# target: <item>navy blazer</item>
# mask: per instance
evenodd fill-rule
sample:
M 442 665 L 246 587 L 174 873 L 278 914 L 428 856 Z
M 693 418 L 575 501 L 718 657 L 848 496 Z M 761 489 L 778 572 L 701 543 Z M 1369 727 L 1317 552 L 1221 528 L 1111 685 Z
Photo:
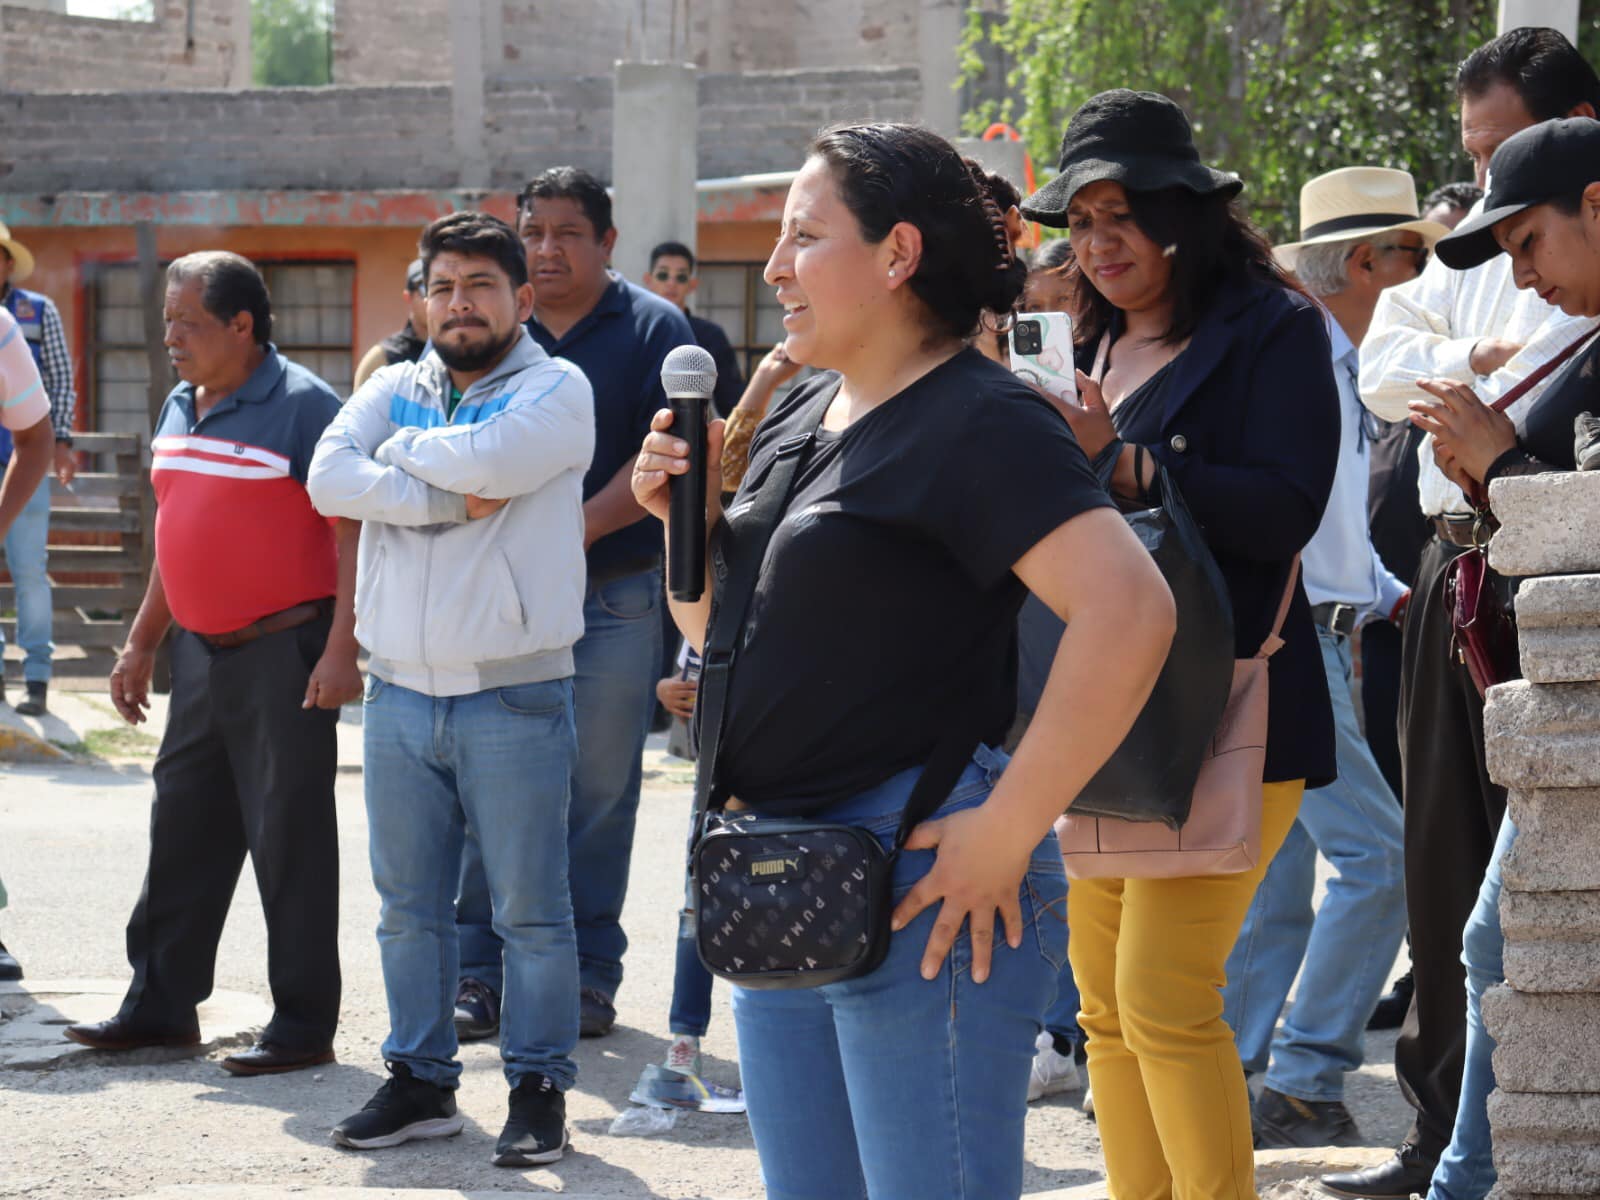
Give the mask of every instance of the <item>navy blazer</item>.
M 1146 406 L 1120 434 L 1126 442 L 1142 444 L 1164 465 L 1205 533 L 1233 600 L 1237 658 L 1255 656 L 1270 630 L 1292 560 L 1316 532 L 1333 483 L 1339 446 L 1340 408 L 1324 317 L 1320 307 L 1300 294 L 1264 282 L 1223 285 L 1167 375 L 1157 405 Z M 1334 727 L 1325 670 L 1304 587 L 1297 583 L 1283 634 L 1285 645 L 1270 662 L 1270 709 L 1265 781 L 1304 779 L 1314 788 L 1336 778 Z M 1093 360 L 1094 346 L 1080 349 L 1081 361 Z M 1120 318 L 1112 323 L 1113 339 L 1121 330 Z

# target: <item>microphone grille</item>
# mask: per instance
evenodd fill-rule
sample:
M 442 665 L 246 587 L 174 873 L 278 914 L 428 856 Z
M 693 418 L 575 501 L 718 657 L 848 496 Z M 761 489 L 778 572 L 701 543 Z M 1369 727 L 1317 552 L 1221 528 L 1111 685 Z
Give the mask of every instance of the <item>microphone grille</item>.
M 709 352 L 697 345 L 683 345 L 671 350 L 663 361 L 661 378 L 664 390 L 669 395 L 684 395 L 709 396 L 714 392 L 717 376 L 715 360 Z

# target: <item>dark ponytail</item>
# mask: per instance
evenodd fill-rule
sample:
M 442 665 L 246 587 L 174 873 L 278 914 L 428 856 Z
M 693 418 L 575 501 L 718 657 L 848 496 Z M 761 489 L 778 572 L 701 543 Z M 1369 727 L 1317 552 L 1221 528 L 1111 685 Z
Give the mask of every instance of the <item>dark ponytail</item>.
M 831 167 L 843 202 L 853 215 L 865 240 L 876 245 L 901 221 L 915 226 L 922 235 L 922 256 L 908 286 L 928 311 L 930 324 L 940 335 L 966 339 L 977 330 L 982 312 L 1009 313 L 1021 293 L 1027 270 L 1011 246 L 1004 213 L 1017 203 L 1018 193 L 1003 177 L 987 174 L 977 162 L 962 157 L 945 139 L 927 129 L 898 123 L 832 126 L 818 134 L 808 152 Z

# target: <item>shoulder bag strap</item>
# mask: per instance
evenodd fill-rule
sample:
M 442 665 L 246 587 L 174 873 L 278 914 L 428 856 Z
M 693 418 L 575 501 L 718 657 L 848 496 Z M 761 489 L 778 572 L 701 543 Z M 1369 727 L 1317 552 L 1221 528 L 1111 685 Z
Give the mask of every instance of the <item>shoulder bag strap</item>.
M 1261 659 L 1268 659 L 1285 645 L 1281 635 L 1299 577 L 1301 564 L 1301 555 L 1297 553 L 1293 558 L 1284 591 L 1277 610 L 1271 630 L 1255 657 Z

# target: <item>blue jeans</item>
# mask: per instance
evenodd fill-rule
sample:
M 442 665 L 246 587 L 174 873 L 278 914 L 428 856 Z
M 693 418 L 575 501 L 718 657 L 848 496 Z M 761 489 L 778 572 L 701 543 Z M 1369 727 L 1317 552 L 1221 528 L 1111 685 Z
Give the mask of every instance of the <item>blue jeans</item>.
M 669 1014 L 669 1030 L 675 1036 L 703 1037 L 710 1024 L 713 977 L 700 961 L 693 936 L 684 936 L 681 927 L 676 943 L 673 990 Z
M 1504 819 L 1473 911 L 1464 929 L 1462 961 L 1466 968 L 1467 1037 L 1460 1099 L 1450 1144 L 1435 1167 L 1426 1200 L 1482 1200 L 1492 1189 L 1498 1177 L 1492 1159 L 1491 1131 L 1486 1104 L 1496 1084 L 1491 1062 L 1495 1043 L 1484 1026 L 1480 1004 L 1487 989 L 1504 981 L 1504 944 L 1499 911 L 1503 861 L 1514 842 L 1517 832 L 1508 812 Z
M 1019 892 L 1025 934 L 1020 949 L 1011 950 L 997 930 L 991 977 L 979 986 L 970 977 L 971 945 L 965 927 L 935 980 L 922 980 L 919 967 L 939 906 L 933 905 L 893 937 L 887 960 L 870 975 L 814 989 L 733 991 L 742 1080 L 769 1200 L 1016 1200 L 1022 1187 L 1026 1086 L 1043 1013 L 1052 1000 L 1065 955 L 1065 880 L 1054 834 L 1039 842 Z M 870 828 L 888 846 L 918 772 L 914 768 L 817 816 Z M 983 804 L 1008 760 L 999 752 L 981 747 L 938 815 Z M 893 871 L 897 902 L 933 865 L 932 850 L 902 854 Z
M 1286 1095 L 1313 1102 L 1342 1101 L 1345 1075 L 1363 1062 L 1365 1027 L 1396 958 L 1406 927 L 1403 878 L 1402 813 L 1358 729 L 1350 689 L 1351 653 L 1350 640 L 1318 630 L 1335 718 L 1338 779 L 1331 785 L 1305 792 L 1296 821 L 1262 880 L 1225 969 L 1224 1019 L 1235 1033 L 1243 1066 L 1250 1072 L 1266 1071 L 1265 1086 Z M 1316 858 L 1319 850 L 1335 869 L 1322 904 L 1312 918 Z M 1274 1037 L 1274 1028 L 1297 972 L 1300 976 L 1296 997 Z
M 560 679 L 437 699 L 369 676 L 364 709 L 365 784 L 372 872 L 382 903 L 378 934 L 390 1020 L 382 1057 L 439 1086 L 456 1087 L 461 1071 L 452 1016 L 458 976 L 458 946 L 453 912 L 465 830 L 478 834 L 494 930 L 504 947 L 505 983 L 501 1020 L 501 1052 L 512 1088 L 531 1072 L 544 1073 L 563 1091 L 576 1081 L 572 1052 L 578 1037 L 578 972 L 566 871 L 565 839 L 570 773 L 576 750 L 571 679 Z
M 5 564 L 15 586 L 18 643 L 25 652 L 23 677 L 26 682 L 48 682 L 52 675 L 53 600 L 47 573 L 47 547 L 51 486 L 48 474 L 14 521 L 4 540 Z M 4 636 L 0 633 L 0 652 L 4 647 Z
M 568 825 L 568 871 L 582 985 L 614 997 L 620 985 L 627 940 L 619 922 L 626 893 L 641 779 L 643 748 L 656 702 L 654 687 L 659 676 L 662 638 L 658 611 L 663 591 L 660 570 L 651 570 L 589 588 L 584 608 L 585 634 L 575 646 L 575 693 L 578 754 L 572 773 Z M 461 864 L 457 920 L 461 941 L 461 973 L 502 991 L 501 942 L 491 924 L 479 844 L 469 838 Z
M 1057 982 L 1056 998 L 1045 1014 L 1044 1023 L 1046 1030 L 1053 1035 L 1064 1037 L 1080 1048 L 1084 1042 L 1084 1034 L 1078 1023 L 1078 1015 L 1081 1008 L 1081 996 L 1073 975 L 1070 961 L 1064 961 Z M 1070 940 L 1070 927 L 1067 931 Z

